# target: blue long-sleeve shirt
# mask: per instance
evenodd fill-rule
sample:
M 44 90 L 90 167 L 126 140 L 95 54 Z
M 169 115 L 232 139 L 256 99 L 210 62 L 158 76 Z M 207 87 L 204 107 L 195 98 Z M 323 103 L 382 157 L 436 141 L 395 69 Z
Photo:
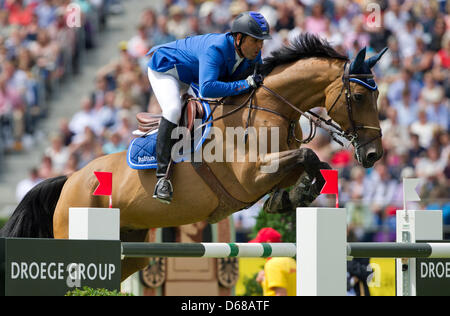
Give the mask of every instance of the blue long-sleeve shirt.
M 148 54 L 154 53 L 148 64 L 152 70 L 159 72 L 165 72 L 175 67 L 180 80 L 186 84 L 197 83 L 200 88 L 200 92 L 203 97 L 212 98 L 229 96 L 241 94 L 248 91 L 251 88 L 246 80 L 242 80 L 232 81 L 232 80 L 257 63 L 262 63 L 261 53 L 253 60 L 244 59 L 236 70 L 233 73 L 233 68 L 236 62 L 236 52 L 234 46 L 234 37 L 229 33 L 223 34 L 209 34 L 190 37 L 154 47 L 150 50 Z

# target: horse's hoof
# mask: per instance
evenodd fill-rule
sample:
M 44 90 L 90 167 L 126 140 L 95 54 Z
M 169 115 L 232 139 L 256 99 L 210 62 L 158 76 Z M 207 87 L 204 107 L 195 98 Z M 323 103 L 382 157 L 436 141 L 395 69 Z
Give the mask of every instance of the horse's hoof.
M 289 199 L 289 195 L 287 191 L 283 189 L 275 191 L 271 194 L 271 196 L 264 204 L 263 208 L 266 213 L 273 214 L 280 214 L 289 212 L 293 210 L 293 208 L 290 200 Z

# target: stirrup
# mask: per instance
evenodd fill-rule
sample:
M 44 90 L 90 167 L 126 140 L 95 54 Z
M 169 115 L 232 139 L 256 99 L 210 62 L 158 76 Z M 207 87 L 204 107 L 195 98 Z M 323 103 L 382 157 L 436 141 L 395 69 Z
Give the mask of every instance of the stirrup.
M 172 184 L 170 180 L 164 177 L 161 177 L 157 182 L 154 189 L 153 198 L 154 198 L 164 203 L 169 204 L 171 203 L 173 194 L 173 188 Z M 166 185 L 169 192 L 167 193 L 164 192 L 160 192 L 160 189 L 164 189 L 165 184 Z

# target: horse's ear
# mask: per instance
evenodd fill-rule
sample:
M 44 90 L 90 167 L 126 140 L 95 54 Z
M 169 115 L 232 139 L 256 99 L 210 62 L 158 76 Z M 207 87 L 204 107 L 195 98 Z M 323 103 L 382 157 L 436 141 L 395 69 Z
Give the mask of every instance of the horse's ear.
M 366 47 L 365 47 L 359 51 L 356 57 L 350 66 L 350 73 L 358 73 L 358 70 L 361 70 L 364 64 L 364 62 L 366 54 Z
M 374 56 L 373 56 L 366 61 L 365 62 L 369 67 L 370 69 L 374 67 L 375 65 L 380 59 L 388 49 L 386 46 L 381 52 Z

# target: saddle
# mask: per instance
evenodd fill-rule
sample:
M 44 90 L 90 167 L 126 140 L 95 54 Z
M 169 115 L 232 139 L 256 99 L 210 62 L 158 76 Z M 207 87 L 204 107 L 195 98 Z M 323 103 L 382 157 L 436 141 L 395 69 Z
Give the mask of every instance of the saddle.
M 204 115 L 204 111 L 203 107 L 200 102 L 193 98 L 195 97 L 188 94 L 184 94 L 182 98 L 183 100 L 183 106 L 181 118 L 179 125 L 185 127 L 190 131 L 193 132 L 193 127 L 195 119 L 202 119 Z M 146 112 L 142 112 L 135 115 L 138 122 L 138 129 L 141 134 L 148 134 L 157 129 L 158 129 L 161 116 L 160 114 L 153 114 Z
M 220 181 L 214 174 L 208 165 L 204 161 L 200 162 L 196 162 L 192 161 L 191 163 L 194 169 L 197 173 L 211 189 L 215 193 L 219 200 L 219 204 L 216 208 L 210 215 L 207 220 L 211 224 L 216 223 L 230 215 L 236 210 L 248 207 L 256 202 L 243 202 L 236 199 L 227 191 Z M 188 128 L 191 133 L 193 133 L 194 123 L 195 119 L 202 119 L 204 115 L 204 109 L 201 103 L 190 95 L 186 94 L 182 98 L 184 104 L 179 125 Z M 138 128 L 137 132 L 141 135 L 147 135 L 158 128 L 161 116 L 144 112 L 137 114 Z M 173 161 L 171 161 L 169 165 L 166 177 L 170 180 Z

